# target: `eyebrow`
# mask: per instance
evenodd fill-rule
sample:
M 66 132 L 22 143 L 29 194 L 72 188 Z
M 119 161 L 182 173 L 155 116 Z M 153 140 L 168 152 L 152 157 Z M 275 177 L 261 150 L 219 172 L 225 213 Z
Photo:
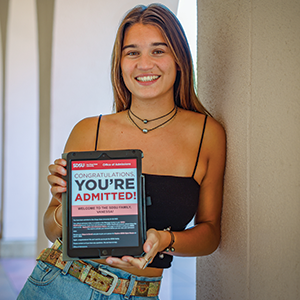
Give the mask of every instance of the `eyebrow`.
M 166 43 L 162 42 L 154 42 L 156 43 L 151 43 L 151 46 L 157 47 L 158 46 L 163 46 L 168 47 L 168 45 Z M 130 44 L 125 46 L 122 48 L 122 51 L 128 48 L 138 48 L 138 45 L 134 44 Z

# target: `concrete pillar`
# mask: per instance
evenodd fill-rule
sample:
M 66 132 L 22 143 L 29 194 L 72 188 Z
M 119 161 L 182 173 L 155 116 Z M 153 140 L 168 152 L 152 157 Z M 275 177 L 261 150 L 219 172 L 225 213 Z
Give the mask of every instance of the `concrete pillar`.
M 44 233 L 43 220 L 43 216 L 49 204 L 49 185 L 47 181 L 48 170 L 48 166 L 50 162 L 50 142 L 51 132 L 50 128 L 51 98 L 51 86 L 52 64 L 52 40 L 54 9 L 55 0 L 36 0 L 38 28 L 39 69 L 39 167 L 38 172 L 39 176 L 38 197 L 39 201 L 38 210 L 37 242 L 37 253 L 47 246 L 48 241 Z
M 296 0 L 287 1 L 281 0 L 246 1 L 220 0 L 215 1 L 198 0 L 198 84 L 200 98 L 212 113 L 226 128 L 228 146 L 222 226 L 222 241 L 219 249 L 212 256 L 197 258 L 197 299 L 239 300 L 292 299 L 299 299 L 300 265 L 300 223 L 299 219 L 300 205 L 300 157 L 299 153 L 300 113 L 300 55 L 300 2 Z
M 0 238 L 1 241 L 3 234 L 4 211 L 3 213 L 4 205 L 4 193 L 3 189 L 4 181 L 4 171 L 3 167 L 4 161 L 4 153 L 3 149 L 4 139 L 4 135 L 5 113 L 4 115 L 5 107 L 5 77 L 6 71 L 5 66 L 6 50 L 7 30 L 8 8 L 8 0 L 0 1 L 0 108 L 1 106 L 0 114 L 1 118 L 0 127 L 1 125 L 0 132 L 0 158 L 1 156 L 0 163 L 0 172 L 1 176 L 0 183 Z

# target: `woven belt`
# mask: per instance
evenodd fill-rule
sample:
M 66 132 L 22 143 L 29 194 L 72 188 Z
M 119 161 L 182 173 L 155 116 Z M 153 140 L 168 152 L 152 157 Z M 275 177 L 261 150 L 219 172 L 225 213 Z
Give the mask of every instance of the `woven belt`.
M 97 269 L 90 264 L 80 260 L 73 262 L 68 271 L 69 274 L 86 284 L 106 295 L 113 293 L 125 295 L 129 285 L 130 280 L 118 278 L 115 274 L 101 268 Z M 61 244 L 57 239 L 52 247 L 44 249 L 37 258 L 37 261 L 41 261 L 46 262 L 62 270 L 63 270 L 67 262 L 62 260 Z M 135 281 L 131 296 L 150 297 L 154 297 L 158 295 L 161 281 Z

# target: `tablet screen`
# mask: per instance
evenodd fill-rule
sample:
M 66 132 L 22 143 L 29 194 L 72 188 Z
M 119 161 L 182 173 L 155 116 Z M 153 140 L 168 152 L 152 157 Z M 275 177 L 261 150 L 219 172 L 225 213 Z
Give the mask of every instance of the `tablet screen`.
M 83 248 L 118 248 L 135 247 L 139 245 L 138 199 L 137 195 L 138 187 L 137 160 L 134 158 L 123 159 L 95 160 L 79 160 L 71 161 L 71 186 L 72 186 L 70 198 L 71 209 L 70 248 L 76 249 Z

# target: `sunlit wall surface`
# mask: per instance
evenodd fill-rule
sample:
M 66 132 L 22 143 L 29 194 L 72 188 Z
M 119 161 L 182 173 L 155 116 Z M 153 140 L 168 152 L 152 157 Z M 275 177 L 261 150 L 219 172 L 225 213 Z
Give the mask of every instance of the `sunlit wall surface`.
M 193 61 L 195 72 L 196 75 L 197 52 L 197 0 L 180 0 L 178 4 L 177 16 L 181 23 L 185 31 L 189 44 L 192 54 Z

